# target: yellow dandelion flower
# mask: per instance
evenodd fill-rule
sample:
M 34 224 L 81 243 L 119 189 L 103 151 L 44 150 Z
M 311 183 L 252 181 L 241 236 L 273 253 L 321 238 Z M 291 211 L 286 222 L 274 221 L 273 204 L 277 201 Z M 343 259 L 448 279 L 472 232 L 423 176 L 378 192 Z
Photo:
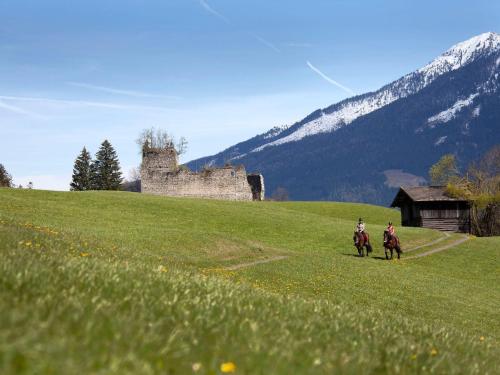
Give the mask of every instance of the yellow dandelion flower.
M 430 352 L 431 356 L 436 356 L 438 353 L 437 349 L 433 348 Z
M 168 270 L 165 266 L 161 265 L 160 265 L 157 270 L 159 271 L 157 272 L 164 272 L 164 273 L 168 271 Z
M 226 373 L 234 373 L 236 370 L 236 365 L 232 362 L 225 362 L 221 364 L 220 368 L 221 372 Z
M 85 252 L 81 252 L 80 255 L 82 257 L 87 257 L 91 254 Z
M 479 339 L 481 342 L 485 340 L 485 337 L 483 336 L 482 335 Z
M 197 362 L 198 363 L 194 363 L 193 362 L 192 367 L 193 372 L 198 372 L 201 368 L 202 367 L 201 363 Z

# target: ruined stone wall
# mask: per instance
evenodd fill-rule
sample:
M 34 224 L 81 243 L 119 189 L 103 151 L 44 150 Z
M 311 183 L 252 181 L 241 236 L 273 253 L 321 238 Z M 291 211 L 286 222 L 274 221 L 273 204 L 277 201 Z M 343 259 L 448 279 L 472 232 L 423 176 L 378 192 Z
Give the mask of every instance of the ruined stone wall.
M 248 182 L 246 173 L 243 168 L 239 169 L 231 167 L 203 171 L 199 173 L 181 170 L 175 173 L 168 173 L 152 170 L 145 170 L 141 175 L 142 178 L 141 183 L 142 192 L 151 194 L 164 195 L 178 197 L 192 197 L 207 198 L 229 200 L 240 200 L 251 201 L 253 198 L 252 189 Z
M 264 184 L 262 175 L 247 175 L 244 167 L 229 167 L 208 169 L 198 173 L 179 168 L 177 154 L 174 148 L 160 149 L 144 148 L 143 153 L 143 160 L 141 168 L 141 191 L 145 193 L 178 197 L 192 197 L 247 201 L 264 199 Z

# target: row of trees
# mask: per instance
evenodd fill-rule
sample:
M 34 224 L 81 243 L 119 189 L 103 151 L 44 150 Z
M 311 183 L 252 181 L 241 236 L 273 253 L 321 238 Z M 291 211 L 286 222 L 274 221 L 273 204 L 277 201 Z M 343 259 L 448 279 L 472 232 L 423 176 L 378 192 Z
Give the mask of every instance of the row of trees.
M 73 169 L 72 180 L 70 187 L 72 191 L 101 190 L 119 190 L 123 179 L 117 154 L 110 142 L 104 139 L 93 161 L 85 146 L 75 161 Z
M 445 155 L 434 165 L 430 169 L 429 173 L 432 185 L 442 185 L 447 186 L 447 191 L 450 196 L 466 199 L 471 203 L 471 218 L 472 232 L 479 236 L 500 235 L 500 145 L 494 147 L 483 156 L 479 161 L 471 163 L 464 173 L 460 172 L 454 155 Z

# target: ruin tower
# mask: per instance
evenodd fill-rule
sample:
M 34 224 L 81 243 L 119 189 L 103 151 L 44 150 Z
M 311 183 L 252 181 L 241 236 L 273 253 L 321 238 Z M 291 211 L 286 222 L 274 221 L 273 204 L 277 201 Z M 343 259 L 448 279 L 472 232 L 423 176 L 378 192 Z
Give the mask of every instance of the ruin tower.
M 142 153 L 141 176 L 141 189 L 143 192 L 147 192 L 151 190 L 157 182 L 165 178 L 169 174 L 174 174 L 179 170 L 177 153 L 174 147 L 163 148 L 161 149 L 144 146 Z
M 179 168 L 178 163 L 178 156 L 176 151 L 174 147 L 170 147 L 159 149 L 155 148 L 143 147 L 143 158 L 141 168 L 141 176 L 144 171 L 160 173 L 173 173 L 177 172 Z

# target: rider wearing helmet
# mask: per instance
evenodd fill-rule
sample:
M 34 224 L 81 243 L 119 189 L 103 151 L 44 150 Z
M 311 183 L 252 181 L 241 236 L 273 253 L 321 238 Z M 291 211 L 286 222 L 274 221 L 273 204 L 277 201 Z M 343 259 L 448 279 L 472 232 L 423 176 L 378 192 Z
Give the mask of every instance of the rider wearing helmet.
M 365 231 L 365 225 L 362 218 L 359 218 L 358 223 L 356 227 L 356 232 L 357 232 L 363 235 L 363 236 L 366 242 L 367 241 L 367 237 Z

